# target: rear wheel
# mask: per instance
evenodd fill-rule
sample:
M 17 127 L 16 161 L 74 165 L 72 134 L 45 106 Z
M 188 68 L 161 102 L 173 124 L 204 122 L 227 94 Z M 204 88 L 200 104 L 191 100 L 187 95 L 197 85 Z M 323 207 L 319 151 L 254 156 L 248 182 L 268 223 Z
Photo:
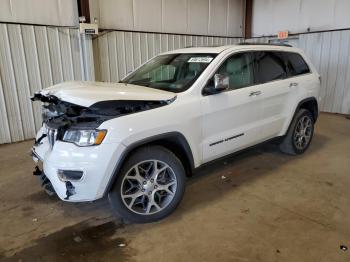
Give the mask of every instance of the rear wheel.
M 115 212 L 128 221 L 139 223 L 144 223 L 156 221 L 165 217 L 175 210 L 183 196 L 185 188 L 185 171 L 181 162 L 172 152 L 160 146 L 153 146 L 139 149 L 130 156 L 125 163 L 118 176 L 117 180 L 109 194 L 109 200 Z
M 293 155 L 301 154 L 305 152 L 309 146 L 311 142 L 313 136 L 314 128 L 314 120 L 313 116 L 310 111 L 304 109 L 300 109 L 294 118 L 289 129 L 280 146 L 280 150 L 285 153 Z

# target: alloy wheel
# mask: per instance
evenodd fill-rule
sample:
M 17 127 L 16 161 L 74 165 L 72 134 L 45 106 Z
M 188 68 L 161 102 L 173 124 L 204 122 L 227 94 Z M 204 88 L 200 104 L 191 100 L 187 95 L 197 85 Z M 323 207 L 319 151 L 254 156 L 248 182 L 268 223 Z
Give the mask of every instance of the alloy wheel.
M 308 116 L 302 116 L 297 123 L 294 134 L 294 143 L 295 147 L 299 150 L 304 150 L 308 145 L 311 139 L 313 127 L 312 124 L 312 119 Z
M 170 204 L 176 193 L 177 181 L 174 171 L 169 165 L 164 162 L 157 160 L 148 160 L 137 163 L 125 175 L 121 184 L 121 197 L 123 202 L 128 209 L 135 213 L 145 215 L 155 214 L 161 211 Z

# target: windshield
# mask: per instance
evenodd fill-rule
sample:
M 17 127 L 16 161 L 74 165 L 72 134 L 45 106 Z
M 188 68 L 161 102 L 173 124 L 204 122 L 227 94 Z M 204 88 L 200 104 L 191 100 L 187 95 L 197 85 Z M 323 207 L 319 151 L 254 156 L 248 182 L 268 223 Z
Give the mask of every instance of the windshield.
M 200 53 L 190 54 L 170 54 L 157 56 L 145 64 L 120 82 L 149 87 L 178 93 L 187 90 L 196 80 L 215 57 L 217 54 L 198 54 Z

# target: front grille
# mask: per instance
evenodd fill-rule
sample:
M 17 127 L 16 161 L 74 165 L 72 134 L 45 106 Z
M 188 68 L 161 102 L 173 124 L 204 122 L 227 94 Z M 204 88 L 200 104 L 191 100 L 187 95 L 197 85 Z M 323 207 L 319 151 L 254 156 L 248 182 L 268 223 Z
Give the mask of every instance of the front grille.
M 51 148 L 52 149 L 55 142 L 57 138 L 57 130 L 55 129 L 48 128 L 47 133 L 49 144 Z

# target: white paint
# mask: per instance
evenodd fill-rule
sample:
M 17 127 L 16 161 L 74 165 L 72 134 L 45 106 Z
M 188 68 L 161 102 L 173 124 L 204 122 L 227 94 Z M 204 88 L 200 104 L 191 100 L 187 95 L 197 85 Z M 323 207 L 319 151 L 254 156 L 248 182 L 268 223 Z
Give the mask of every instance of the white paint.
M 336 29 L 349 28 L 350 26 L 349 12 L 350 8 L 350 1 L 346 0 L 310 0 L 306 1 L 300 0 L 259 0 L 254 1 L 253 12 L 253 21 L 252 30 L 253 36 L 272 35 L 277 35 L 278 31 L 288 30 L 292 33 L 298 33 L 310 31 L 332 30 Z
M 313 73 L 278 81 L 274 81 L 261 85 L 257 85 L 206 96 L 202 96 L 202 90 L 208 81 L 226 59 L 238 52 L 256 50 L 271 50 L 301 52 L 296 48 L 261 46 L 228 46 L 220 52 L 188 90 L 177 94 L 177 98 L 170 104 L 157 108 L 114 118 L 102 123 L 98 128 L 107 130 L 107 134 L 100 146 L 79 147 L 71 143 L 56 141 L 51 149 L 46 138 L 42 139 L 42 144 L 33 147 L 35 151 L 44 164 L 44 172 L 50 180 L 58 195 L 63 200 L 76 202 L 94 200 L 102 197 L 108 182 L 115 171 L 115 167 L 121 155 L 129 146 L 151 137 L 171 132 L 177 132 L 183 135 L 190 147 L 196 167 L 212 160 L 258 143 L 273 136 L 284 135 L 294 115 L 295 110 L 299 102 L 305 98 L 312 97 L 318 98 L 319 86 L 318 75 L 314 67 L 310 64 Z M 83 178 L 79 182 L 72 181 L 76 193 L 67 200 L 65 184 L 57 176 L 57 169 L 66 170 L 80 170 L 84 172 Z M 149 99 L 152 95 L 156 99 L 172 93 L 164 92 L 157 93 L 151 88 L 141 88 L 134 92 L 134 86 L 127 86 L 120 90 L 133 93 L 133 99 Z M 193 48 L 192 52 L 201 53 L 206 52 L 215 53 L 219 49 L 213 47 L 211 52 L 206 48 Z M 99 88 L 100 83 L 89 83 L 97 90 L 105 91 L 104 87 Z M 83 89 L 78 88 L 77 101 L 81 101 L 78 96 L 84 97 Z M 286 80 L 300 84 L 293 87 L 286 86 Z M 260 90 L 260 95 L 250 96 L 250 92 Z M 37 137 L 41 136 L 45 129 L 39 131 Z M 186 48 L 174 52 L 182 53 Z M 56 86 L 55 91 L 59 92 L 60 87 Z M 96 92 L 96 102 L 100 98 Z M 68 90 L 62 85 L 62 91 Z M 214 144 L 221 139 L 222 143 Z M 86 87 L 87 93 L 90 87 Z
M 114 100 L 147 100 L 151 101 L 168 100 L 174 98 L 176 94 L 169 92 L 150 88 L 134 85 L 118 83 L 91 82 L 75 81 L 70 81 L 55 85 L 40 91 L 39 93 L 45 96 L 53 95 L 61 100 L 86 107 L 88 107 L 98 102 Z
M 312 62 L 322 78 L 320 94 L 321 102 L 319 105 L 321 111 L 325 112 L 346 114 L 350 114 L 350 53 L 349 49 L 350 39 L 350 30 L 344 30 L 342 31 L 338 31 L 319 33 L 302 34 L 287 40 L 287 43 L 300 48 L 305 52 Z M 248 40 L 250 42 L 276 42 L 276 38 L 263 37 L 265 38 L 256 38 Z

